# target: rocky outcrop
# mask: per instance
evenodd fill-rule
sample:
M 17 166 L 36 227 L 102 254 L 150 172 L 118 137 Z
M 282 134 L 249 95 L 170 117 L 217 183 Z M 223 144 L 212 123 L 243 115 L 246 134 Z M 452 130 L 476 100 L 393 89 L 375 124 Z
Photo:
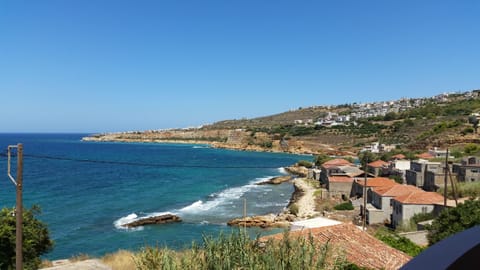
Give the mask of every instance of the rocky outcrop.
M 292 174 L 296 175 L 300 177 L 306 177 L 308 174 L 308 169 L 306 167 L 294 165 L 295 166 L 290 166 L 285 168 L 286 171 Z
M 286 182 L 291 181 L 293 178 L 293 176 L 289 175 L 285 176 L 280 176 L 271 178 L 268 180 L 258 183 L 256 184 L 259 185 L 268 185 L 266 184 L 277 185 Z
M 128 228 L 130 228 L 137 227 L 147 225 L 162 224 L 176 222 L 181 222 L 181 218 L 177 216 L 172 214 L 166 214 L 164 215 L 142 218 L 132 222 L 121 225 Z
M 254 216 L 242 218 L 233 219 L 227 223 L 229 226 L 252 227 L 270 228 L 273 227 L 289 227 L 291 222 L 295 221 L 295 216 L 287 213 L 283 213 L 276 215 L 272 214 L 261 216 Z

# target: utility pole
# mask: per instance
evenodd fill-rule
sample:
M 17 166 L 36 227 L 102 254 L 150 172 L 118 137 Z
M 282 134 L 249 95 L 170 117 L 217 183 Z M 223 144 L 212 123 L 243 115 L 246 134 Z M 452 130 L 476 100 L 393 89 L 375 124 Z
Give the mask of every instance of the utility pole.
M 448 175 L 449 171 L 448 162 L 449 151 L 448 147 L 446 151 L 445 164 L 445 169 L 444 174 L 445 172 L 444 183 L 444 207 L 446 210 L 447 204 L 447 195 L 448 179 Z
M 14 145 L 8 146 L 8 157 L 7 174 L 12 182 L 16 187 L 16 205 L 14 213 L 16 217 L 16 270 L 23 270 L 23 202 L 22 198 L 23 178 L 23 144 Z M 17 148 L 17 169 L 16 180 L 11 174 L 11 156 L 12 148 Z
M 364 180 L 363 201 L 363 231 L 367 230 L 366 229 L 366 213 L 367 195 L 367 176 L 368 166 L 367 168 L 368 159 L 365 160 L 364 175 Z

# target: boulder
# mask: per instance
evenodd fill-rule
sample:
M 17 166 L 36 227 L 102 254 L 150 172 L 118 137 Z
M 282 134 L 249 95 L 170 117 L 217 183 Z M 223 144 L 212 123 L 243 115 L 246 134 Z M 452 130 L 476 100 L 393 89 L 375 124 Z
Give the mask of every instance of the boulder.
M 146 225 L 161 224 L 176 222 L 181 222 L 181 218 L 175 215 L 171 214 L 164 214 L 166 215 L 155 216 L 143 218 L 137 220 L 129 223 L 123 224 L 122 226 L 129 228 L 137 227 Z
M 259 185 L 264 185 L 268 184 L 277 185 L 282 183 L 285 182 L 291 181 L 294 178 L 290 175 L 286 175 L 288 176 L 281 176 L 270 178 L 269 180 L 258 183 L 256 184 Z

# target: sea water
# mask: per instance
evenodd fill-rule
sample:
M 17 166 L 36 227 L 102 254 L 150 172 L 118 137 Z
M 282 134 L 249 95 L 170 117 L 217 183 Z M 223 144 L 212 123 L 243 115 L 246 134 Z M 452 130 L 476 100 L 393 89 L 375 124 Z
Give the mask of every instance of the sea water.
M 221 231 L 229 233 L 233 230 L 225 224 L 231 219 L 242 216 L 245 202 L 248 216 L 282 211 L 289 201 L 293 188 L 289 183 L 274 185 L 255 185 L 271 177 L 286 174 L 282 168 L 309 157 L 296 155 L 234 151 L 212 148 L 206 145 L 137 143 L 84 142 L 80 139 L 88 134 L 0 134 L 0 152 L 5 153 L 7 146 L 23 142 L 24 152 L 24 203 L 27 208 L 35 204 L 41 206 L 42 214 L 38 217 L 47 224 L 52 238 L 55 242 L 55 248 L 45 257 L 51 259 L 67 258 L 79 254 L 99 256 L 122 249 L 137 250 L 146 245 L 165 246 L 178 249 L 189 246 L 194 241 L 200 244 L 203 235 L 218 235 Z M 120 225 L 136 219 L 170 212 L 181 217 L 184 222 L 127 229 Z M 13 207 L 15 203 L 15 188 L 6 175 L 7 158 L 0 156 L 0 207 Z M 267 233 L 269 231 L 259 230 L 254 233 Z

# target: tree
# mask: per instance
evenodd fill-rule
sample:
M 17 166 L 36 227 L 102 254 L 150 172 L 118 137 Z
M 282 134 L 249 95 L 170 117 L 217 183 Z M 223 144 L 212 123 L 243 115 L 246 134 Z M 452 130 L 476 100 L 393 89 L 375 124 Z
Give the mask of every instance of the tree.
M 331 160 L 333 159 L 329 156 L 325 154 L 319 154 L 315 159 L 315 165 L 320 166 L 324 163 L 330 160 Z
M 459 204 L 457 207 L 444 210 L 432 223 L 432 225 L 427 228 L 428 232 L 427 236 L 430 246 L 437 242 L 449 236 L 457 233 L 480 224 L 480 200 L 466 200 L 464 204 Z
M 46 225 L 34 217 L 41 212 L 39 207 L 35 205 L 30 209 L 25 209 L 23 212 L 23 257 L 24 269 L 38 269 L 40 262 L 41 264 L 40 256 L 51 250 L 53 246 L 53 242 L 50 238 L 48 230 Z M 16 217 L 11 213 L 14 213 L 14 209 L 8 208 L 3 208 L 0 212 L 0 269 L 14 269 L 15 267 Z
M 362 166 L 362 168 L 366 168 L 366 166 L 367 164 L 377 160 L 379 159 L 377 155 L 371 152 L 367 151 L 364 151 L 359 153 L 358 157 Z
M 468 119 L 469 123 L 472 124 L 474 129 L 476 135 L 478 129 L 479 119 L 474 115 L 470 115 Z

